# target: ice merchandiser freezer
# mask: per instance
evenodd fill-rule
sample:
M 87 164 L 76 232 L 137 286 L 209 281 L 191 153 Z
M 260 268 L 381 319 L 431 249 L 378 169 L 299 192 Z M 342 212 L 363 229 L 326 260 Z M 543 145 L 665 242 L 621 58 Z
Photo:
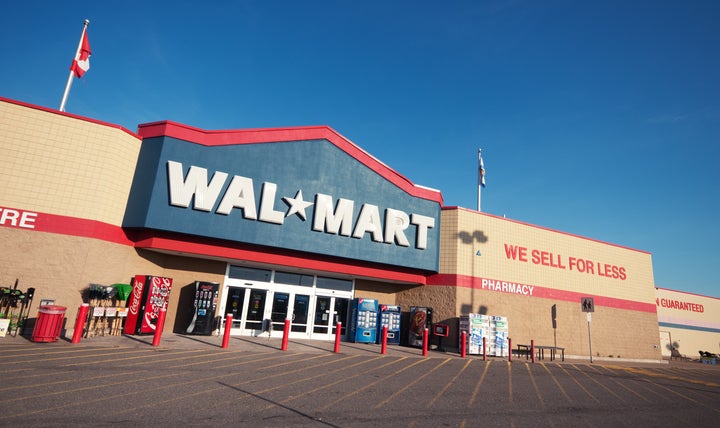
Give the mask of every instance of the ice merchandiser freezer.
M 400 343 L 401 329 L 401 307 L 399 306 L 380 304 L 378 315 L 379 319 L 378 324 L 377 340 L 379 344 L 382 339 L 382 329 L 384 326 L 388 326 L 387 340 L 387 344 L 392 344 L 396 345 Z
M 125 325 L 123 331 L 124 334 L 135 334 L 154 333 L 156 328 L 157 321 L 161 308 L 166 307 L 173 282 L 172 278 L 144 275 L 137 275 L 133 278 L 132 285 L 132 291 L 128 299 L 128 310 Z
M 462 340 L 462 333 L 466 332 L 466 345 L 467 353 L 477 355 L 483 353 L 483 338 L 485 338 L 485 354 L 489 356 L 508 356 L 508 324 L 507 317 L 501 316 L 493 316 L 481 314 L 474 314 L 460 315 L 459 332 L 460 337 L 458 341 Z
M 352 308 L 350 320 L 349 340 L 352 342 L 365 343 L 375 343 L 377 336 L 378 306 L 377 300 L 364 298 L 354 298 L 352 304 Z
M 488 315 L 470 313 L 470 314 L 460 316 L 459 329 L 459 335 L 461 336 L 464 331 L 466 334 L 466 346 L 467 354 L 474 355 L 479 355 L 483 353 L 483 337 L 485 337 L 487 342 L 490 318 Z
M 432 308 L 426 307 L 418 307 L 412 306 L 410 309 L 410 315 L 408 329 L 408 346 L 421 348 L 423 345 L 423 333 L 425 328 L 429 329 L 432 324 L 432 315 L 433 311 Z
M 493 349 L 489 349 L 490 354 L 499 357 L 507 357 L 510 351 L 508 348 L 508 321 L 506 316 L 492 316 L 492 323 L 494 327 Z
M 186 330 L 186 333 L 198 335 L 211 335 L 213 330 L 215 314 L 217 306 L 217 301 L 219 290 L 219 283 L 209 282 L 195 281 L 195 295 L 193 307 L 193 316 L 191 321 Z

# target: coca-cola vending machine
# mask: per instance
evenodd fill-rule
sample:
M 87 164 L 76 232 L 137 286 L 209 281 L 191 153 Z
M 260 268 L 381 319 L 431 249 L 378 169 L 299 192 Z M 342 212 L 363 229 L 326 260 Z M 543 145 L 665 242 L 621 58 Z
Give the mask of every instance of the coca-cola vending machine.
M 125 325 L 123 331 L 124 334 L 138 334 L 155 333 L 157 320 L 162 307 L 166 308 L 172 286 L 172 278 L 144 275 L 137 275 L 133 278 L 132 285 L 132 290 L 127 303 L 128 310 Z

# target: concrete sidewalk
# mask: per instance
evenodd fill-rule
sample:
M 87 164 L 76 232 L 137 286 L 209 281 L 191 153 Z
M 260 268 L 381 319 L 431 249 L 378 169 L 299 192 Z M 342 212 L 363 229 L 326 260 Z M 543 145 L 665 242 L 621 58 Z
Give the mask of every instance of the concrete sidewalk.
M 102 347 L 131 348 L 152 347 L 154 335 L 142 335 L 98 336 L 81 339 L 80 343 L 75 344 L 71 343 L 71 337 L 62 336 L 55 342 L 32 342 L 29 335 L 0 337 L 0 346 L 8 345 L 50 347 L 70 346 L 77 347 Z M 223 337 L 215 335 L 207 336 L 167 333 L 162 336 L 159 344 L 156 348 L 160 350 L 206 349 L 210 350 L 222 348 Z M 229 341 L 228 348 L 234 351 L 263 352 L 270 350 L 281 350 L 282 339 L 274 337 L 270 338 L 266 335 L 256 337 L 246 336 L 232 336 Z M 315 353 L 333 353 L 335 341 L 329 341 L 294 339 L 288 339 L 287 352 L 308 354 Z M 342 341 L 340 345 L 340 353 L 352 355 L 381 355 L 381 344 L 352 343 Z M 422 349 L 395 345 L 388 345 L 386 349 L 386 355 L 395 356 L 422 357 Z M 428 350 L 428 357 L 461 357 L 457 352 L 442 352 L 435 350 Z M 482 356 L 473 355 L 472 358 L 482 358 Z

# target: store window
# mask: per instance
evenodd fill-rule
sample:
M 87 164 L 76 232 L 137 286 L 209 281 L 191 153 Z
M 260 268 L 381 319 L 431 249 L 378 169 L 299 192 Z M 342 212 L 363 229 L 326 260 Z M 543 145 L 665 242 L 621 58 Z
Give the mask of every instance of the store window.
M 299 286 L 312 287 L 314 280 L 314 276 L 310 275 L 301 274 L 278 271 L 275 272 L 274 281 L 275 283 L 291 285 Z
M 317 288 L 349 292 L 353 290 L 353 284 L 352 280 L 340 279 L 336 278 L 324 277 L 318 276 L 316 284 Z
M 246 267 L 230 265 L 228 275 L 229 278 L 246 280 L 268 282 L 270 281 L 272 271 L 270 270 Z

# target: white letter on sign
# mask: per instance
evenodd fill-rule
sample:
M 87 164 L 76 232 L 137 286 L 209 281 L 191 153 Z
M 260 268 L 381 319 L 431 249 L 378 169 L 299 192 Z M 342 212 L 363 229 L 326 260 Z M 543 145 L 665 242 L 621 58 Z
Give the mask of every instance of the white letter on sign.
M 168 161 L 168 175 L 171 205 L 187 208 L 194 195 L 194 209 L 210 212 L 216 201 L 228 174 L 223 172 L 216 172 L 213 176 L 212 180 L 208 186 L 207 177 L 207 169 L 194 166 L 191 166 L 187 176 L 183 181 L 183 167 L 181 163 L 172 161 Z

